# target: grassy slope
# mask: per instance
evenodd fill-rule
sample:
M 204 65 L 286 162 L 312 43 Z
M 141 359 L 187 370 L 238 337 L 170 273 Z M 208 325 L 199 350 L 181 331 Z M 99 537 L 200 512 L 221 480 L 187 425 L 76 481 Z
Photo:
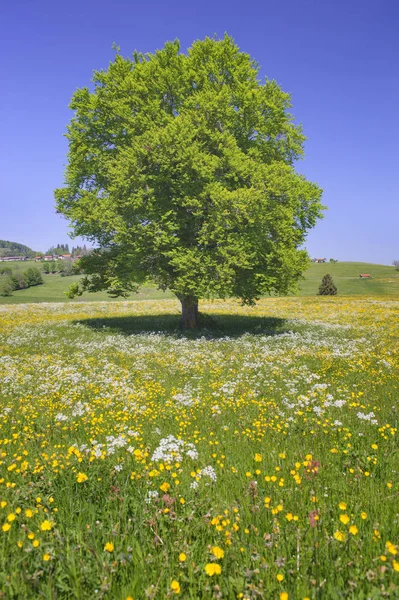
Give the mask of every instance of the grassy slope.
M 327 263 L 323 264 L 312 264 L 305 275 L 305 279 L 300 285 L 299 296 L 313 296 L 317 294 L 318 287 L 323 276 L 328 272 L 332 275 L 337 286 L 339 295 L 382 296 L 399 297 L 399 272 L 391 266 L 377 265 L 368 263 L 343 262 L 334 264 Z M 80 277 L 62 277 L 58 275 L 43 275 L 45 283 L 40 286 L 14 292 L 10 297 L 0 297 L 0 304 L 10 304 L 40 302 L 61 302 L 68 301 L 64 293 L 73 282 L 77 281 Z M 131 296 L 131 300 L 164 299 L 173 297 L 170 292 L 163 293 L 155 288 L 148 287 L 142 289 L 139 294 Z M 80 298 L 75 299 L 75 301 L 106 301 L 113 300 L 104 292 L 93 294 L 85 294 Z M 19 270 L 23 271 L 32 266 L 41 266 L 33 261 L 11 263 L 1 263 L 1 266 L 8 266 L 14 271 Z M 370 273 L 373 277 L 369 280 L 363 280 L 359 278 L 359 273 Z

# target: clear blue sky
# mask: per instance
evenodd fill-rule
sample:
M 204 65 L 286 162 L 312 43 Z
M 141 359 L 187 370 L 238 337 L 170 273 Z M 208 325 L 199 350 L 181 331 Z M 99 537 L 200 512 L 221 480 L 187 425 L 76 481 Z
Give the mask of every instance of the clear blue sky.
M 324 189 L 324 202 L 329 208 L 324 218 L 309 235 L 307 246 L 311 256 L 389 263 L 399 258 L 399 206 L 398 187 L 399 165 L 399 36 L 399 4 L 394 0 L 265 0 L 244 2 L 235 0 L 170 1 L 96 0 L 20 0 L 2 2 L 0 9 L 0 83 L 0 238 L 21 242 L 43 252 L 52 244 L 69 242 L 67 222 L 54 212 L 53 189 L 62 185 L 67 146 L 63 133 L 71 115 L 68 104 L 74 89 L 89 84 L 93 69 L 106 68 L 113 56 L 112 43 L 117 42 L 123 55 L 131 55 L 134 49 L 149 53 L 177 36 L 184 50 L 196 39 L 228 32 L 243 50 L 251 54 L 262 67 L 262 76 L 276 79 L 292 95 L 294 119 L 303 124 L 307 137 L 305 160 L 298 163 L 298 169 Z

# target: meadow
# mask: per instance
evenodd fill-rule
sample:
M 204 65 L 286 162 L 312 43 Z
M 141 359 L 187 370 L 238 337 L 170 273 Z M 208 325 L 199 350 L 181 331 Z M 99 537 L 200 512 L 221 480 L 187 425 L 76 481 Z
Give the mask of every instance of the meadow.
M 392 266 L 358 262 L 340 262 L 336 263 L 311 264 L 304 275 L 304 279 L 300 282 L 297 296 L 316 296 L 323 276 L 328 272 L 332 275 L 338 288 L 338 295 L 343 296 L 373 296 L 399 298 L 399 272 Z M 42 285 L 16 291 L 10 297 L 0 297 L 0 304 L 14 304 L 44 302 L 70 302 L 65 294 L 71 284 L 79 281 L 80 276 L 61 277 L 59 274 L 43 275 L 44 284 Z M 135 300 L 157 300 L 171 299 L 175 296 L 168 291 L 164 292 L 158 290 L 153 284 L 142 287 L 138 294 L 134 294 L 130 299 Z M 98 292 L 94 294 L 86 293 L 74 299 L 75 302 L 114 301 L 106 292 Z M 8 267 L 15 271 L 23 271 L 32 266 L 41 268 L 43 264 L 32 261 L 14 262 L 0 263 L 0 267 Z M 368 273 L 373 277 L 370 279 L 360 279 L 359 273 Z
M 179 305 L 173 300 L 0 305 L 0 381 L 2 392 L 0 421 L 0 597 L 7 599 L 89 599 L 130 600 L 174 598 L 205 599 L 375 599 L 399 597 L 399 410 L 399 301 L 386 298 L 311 297 L 263 299 L 253 308 L 243 308 L 233 301 L 201 302 L 202 328 L 196 333 L 183 333 L 177 328 Z

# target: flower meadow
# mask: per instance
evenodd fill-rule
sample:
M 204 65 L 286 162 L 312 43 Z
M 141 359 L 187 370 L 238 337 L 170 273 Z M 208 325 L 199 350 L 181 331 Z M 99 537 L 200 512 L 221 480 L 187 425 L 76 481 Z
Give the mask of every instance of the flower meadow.
M 182 333 L 178 328 L 178 307 L 175 301 L 12 305 L 0 307 L 0 598 L 93 599 L 197 598 L 302 600 L 399 598 L 399 301 L 319 297 L 262 300 L 255 308 L 245 308 L 232 301 L 202 302 L 203 324 L 199 333 Z

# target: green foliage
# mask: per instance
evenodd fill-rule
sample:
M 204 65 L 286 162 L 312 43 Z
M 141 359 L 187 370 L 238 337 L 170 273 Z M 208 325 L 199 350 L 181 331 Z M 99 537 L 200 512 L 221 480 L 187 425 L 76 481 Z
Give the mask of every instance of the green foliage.
M 39 285 L 43 283 L 43 279 L 41 273 L 39 269 L 35 267 L 30 267 L 24 274 L 25 279 L 28 287 Z
M 0 281 L 0 296 L 6 297 L 11 296 L 14 289 L 13 281 L 12 281 L 11 277 L 7 276 L 8 277 L 1 278 Z
M 68 254 L 70 253 L 68 244 L 57 244 L 57 246 L 53 246 L 48 249 L 46 253 L 47 255 L 51 255 L 60 256 L 64 254 Z
M 337 293 L 337 288 L 335 284 L 334 283 L 332 276 L 329 274 L 327 274 L 323 276 L 322 281 L 319 287 L 319 290 L 318 295 L 336 295 Z
M 13 284 L 13 290 L 25 289 L 25 288 L 29 287 L 29 285 L 26 277 L 24 273 L 18 272 L 17 272 L 12 275 L 11 280 Z
M 4 257 L 13 256 L 17 257 L 24 256 L 28 256 L 30 257 L 35 256 L 36 253 L 31 249 L 23 244 L 8 241 L 4 240 L 0 240 L 0 257 Z
M 205 39 L 194 43 L 186 55 L 180 52 L 179 42 L 168 43 L 153 55 L 136 55 L 132 61 L 117 54 L 107 70 L 94 73 L 94 91 L 84 87 L 75 93 L 70 106 L 75 113 L 68 128 L 69 158 L 64 187 L 55 191 L 57 209 L 69 219 L 76 235 L 84 236 L 99 248 L 80 260 L 87 275 L 81 282 L 81 288 L 91 291 L 106 289 L 114 296 L 125 296 L 150 277 L 163 289 L 170 288 L 179 298 L 222 297 L 235 296 L 249 305 L 262 295 L 270 293 L 284 294 L 293 288 L 308 264 L 308 254 L 302 248 L 308 229 L 314 226 L 322 211 L 320 188 L 295 172 L 293 162 L 303 155 L 304 136 L 300 127 L 293 124 L 289 111 L 291 98 L 273 81 L 259 82 L 259 68 L 249 55 L 241 52 L 229 36 L 221 40 Z

